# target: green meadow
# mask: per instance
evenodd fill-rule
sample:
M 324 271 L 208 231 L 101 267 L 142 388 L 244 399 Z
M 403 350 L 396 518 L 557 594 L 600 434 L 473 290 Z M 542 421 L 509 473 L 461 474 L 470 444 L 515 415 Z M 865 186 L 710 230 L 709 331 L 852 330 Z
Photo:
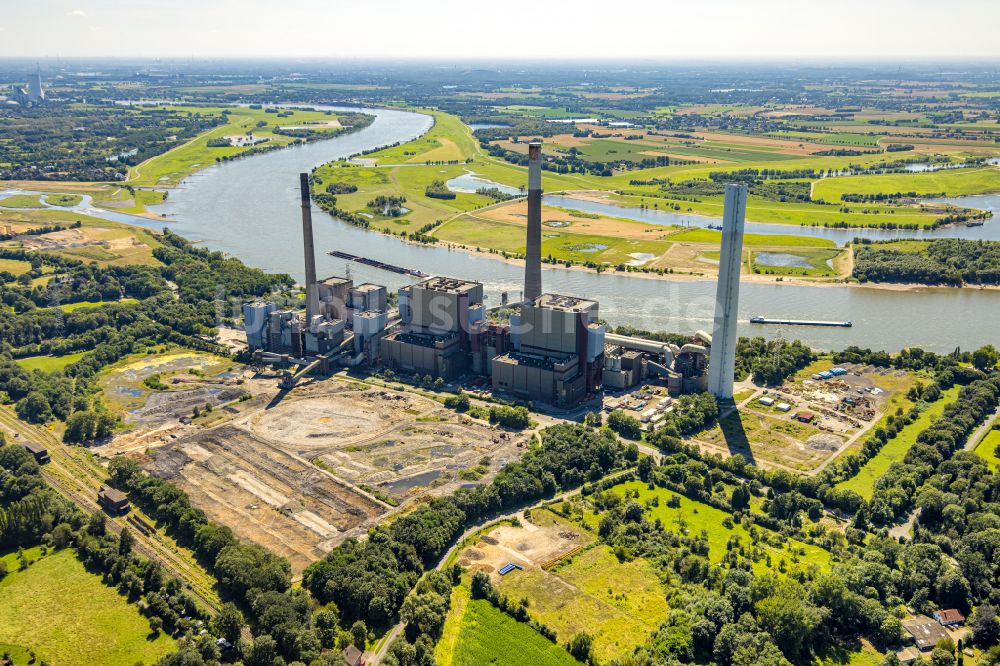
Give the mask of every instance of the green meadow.
M 12 259 L 0 259 L 0 271 L 4 272 L 8 272 L 16 276 L 29 272 L 31 269 L 31 265 L 29 262 Z
M 750 550 L 753 545 L 749 532 L 742 524 L 734 524 L 732 528 L 726 527 L 725 521 L 732 518 L 731 514 L 706 504 L 691 499 L 667 489 L 659 488 L 649 489 L 646 484 L 638 481 L 631 481 L 613 487 L 610 491 L 623 496 L 626 490 L 640 493 L 637 502 L 644 504 L 648 499 L 657 498 L 658 506 L 647 507 L 647 518 L 651 520 L 659 519 L 665 529 L 693 536 L 706 534 L 709 548 L 708 559 L 714 563 L 721 563 L 727 552 L 727 543 L 734 537 L 738 538 L 742 546 Z M 792 539 L 785 540 L 779 534 L 760 526 L 756 526 L 760 539 L 757 544 L 761 551 L 761 558 L 754 562 L 754 569 L 759 572 L 769 569 L 777 571 L 790 571 L 815 565 L 822 569 L 829 569 L 831 562 L 831 554 L 822 548 Z M 675 507 L 667 506 L 670 498 L 677 498 L 679 504 Z
M 52 205 L 67 207 L 72 207 L 77 205 L 82 202 L 82 196 L 73 194 L 53 194 L 45 196 L 45 202 Z
M 496 588 L 514 598 L 528 598 L 530 615 L 555 631 L 560 643 L 567 643 L 576 633 L 587 632 L 594 636 L 594 652 L 601 663 L 626 655 L 643 642 L 667 617 L 669 608 L 665 599 L 666 592 L 651 562 L 641 558 L 623 562 L 619 561 L 607 545 L 595 545 L 545 571 L 537 569 L 513 572 L 503 578 Z
M 17 363 L 28 370 L 40 370 L 46 372 L 51 372 L 61 370 L 67 366 L 79 360 L 87 352 L 79 352 L 60 356 L 36 356 L 17 359 Z
M 977 446 L 974 452 L 982 458 L 995 470 L 1000 469 L 1000 429 L 996 429 L 997 423 Z
M 111 304 L 126 304 L 137 303 L 138 300 L 131 298 L 126 298 L 115 301 L 84 301 L 59 305 L 58 308 L 65 312 L 70 312 L 81 309 L 86 309 L 95 308 Z
M 39 557 L 33 552 L 28 557 L 38 557 L 26 570 L 18 571 L 13 556 L 5 556 L 10 573 L 0 581 L 0 641 L 33 650 L 39 658 L 54 666 L 105 666 L 113 664 L 152 663 L 175 648 L 175 641 L 163 633 L 151 636 L 149 623 L 139 612 L 138 607 L 130 603 L 113 588 L 104 585 L 99 576 L 88 572 L 70 549 Z
M 945 406 L 954 401 L 958 394 L 959 387 L 954 387 L 943 392 L 941 398 L 926 408 L 915 421 L 902 429 L 895 438 L 888 441 L 877 454 L 864 465 L 855 476 L 837 485 L 840 489 L 855 491 L 867 500 L 873 496 L 875 481 L 887 472 L 892 463 L 901 461 L 909 449 L 916 441 L 917 436 L 942 414 Z
M 967 168 L 916 173 L 849 176 L 823 179 L 813 185 L 813 198 L 839 202 L 844 194 L 877 194 L 881 193 L 914 192 L 920 195 L 926 195 L 943 193 L 949 197 L 990 193 L 1000 191 L 1000 169 L 993 167 Z
M 10 208 L 32 209 L 37 208 L 43 208 L 42 204 L 40 200 L 40 195 L 28 194 L 18 194 L 9 196 L 0 200 L 0 206 Z

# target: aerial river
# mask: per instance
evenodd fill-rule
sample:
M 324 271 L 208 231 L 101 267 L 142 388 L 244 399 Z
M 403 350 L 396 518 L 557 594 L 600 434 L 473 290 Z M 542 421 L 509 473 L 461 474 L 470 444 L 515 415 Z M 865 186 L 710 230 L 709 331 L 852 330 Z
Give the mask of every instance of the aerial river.
M 415 138 L 430 128 L 431 118 L 417 113 L 367 108 L 377 119 L 368 127 L 356 133 L 210 167 L 186 179 L 156 211 L 166 213 L 169 228 L 212 249 L 221 250 L 268 271 L 286 272 L 301 280 L 304 274 L 297 175 L 325 162 L 369 149 Z M 936 288 L 903 291 L 858 287 L 822 287 L 743 283 L 740 295 L 740 334 L 798 338 L 819 349 L 838 349 L 853 344 L 894 351 L 910 345 L 942 352 L 1000 342 L 1000 291 Z M 351 274 L 356 282 L 373 281 L 395 289 L 415 279 L 331 257 L 325 253 L 334 249 L 425 272 L 483 281 L 488 305 L 499 304 L 502 291 L 517 299 L 523 277 L 523 266 L 443 247 L 414 245 L 341 222 L 316 208 L 313 221 L 320 276 Z M 601 317 L 613 324 L 630 324 L 651 330 L 690 331 L 711 328 L 716 283 L 712 281 L 672 281 L 545 267 L 543 271 L 544 290 L 598 299 Z M 774 327 L 749 324 L 752 315 L 782 318 L 853 321 L 853 328 Z M 986 226 L 1000 226 L 1000 214 Z M 797 233 L 799 228 L 788 226 L 784 233 Z M 993 197 L 992 203 L 1000 206 L 1000 197 Z

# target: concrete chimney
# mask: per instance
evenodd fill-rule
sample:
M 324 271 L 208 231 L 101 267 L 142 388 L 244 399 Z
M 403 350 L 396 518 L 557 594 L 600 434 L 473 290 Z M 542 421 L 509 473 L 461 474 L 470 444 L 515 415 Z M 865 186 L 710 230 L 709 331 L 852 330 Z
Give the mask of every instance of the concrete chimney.
M 721 399 L 732 399 L 734 379 L 740 278 L 747 195 L 747 186 L 743 184 L 726 184 L 720 264 L 709 367 L 708 391 Z
M 304 252 L 306 299 L 306 321 L 310 324 L 314 315 L 318 314 L 319 308 L 318 299 L 314 243 L 313 235 L 311 211 L 310 178 L 308 173 L 300 173 L 301 208 Z
M 541 295 L 542 291 L 541 268 L 541 204 L 542 196 L 541 173 L 541 142 L 531 142 L 528 148 L 528 202 L 525 269 L 524 292 L 523 297 L 525 301 L 533 301 Z

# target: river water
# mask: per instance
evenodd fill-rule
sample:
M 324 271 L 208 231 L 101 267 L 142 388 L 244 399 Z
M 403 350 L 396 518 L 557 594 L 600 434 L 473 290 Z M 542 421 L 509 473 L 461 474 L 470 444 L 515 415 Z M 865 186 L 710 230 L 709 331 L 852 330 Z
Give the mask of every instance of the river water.
M 320 164 L 375 147 L 412 139 L 429 129 L 432 119 L 416 113 L 381 109 L 367 109 L 377 118 L 370 126 L 352 134 L 213 166 L 186 179 L 156 211 L 167 213 L 167 227 L 210 248 L 225 251 L 254 266 L 304 279 L 297 174 Z M 740 334 L 799 338 L 818 349 L 838 349 L 853 344 L 895 351 L 908 345 L 942 352 L 1000 342 L 1000 291 L 931 288 L 904 292 L 859 287 L 845 288 L 743 283 L 740 296 Z M 314 209 L 314 230 L 320 276 L 351 274 L 356 282 L 373 281 L 394 289 L 412 282 L 413 278 L 330 257 L 325 253 L 334 249 L 429 273 L 483 281 L 489 304 L 499 304 L 501 291 L 517 299 L 523 278 L 523 266 L 436 246 L 418 246 L 351 226 Z M 690 331 L 711 328 L 716 283 L 712 281 L 670 281 L 547 267 L 543 269 L 544 290 L 598 299 L 601 317 L 613 324 L 630 324 L 652 330 Z M 751 315 L 793 319 L 853 320 L 854 328 L 777 327 L 752 325 L 747 321 Z M 160 227 L 159 223 L 130 218 L 130 222 Z M 798 227 L 783 227 L 785 233 L 797 233 Z

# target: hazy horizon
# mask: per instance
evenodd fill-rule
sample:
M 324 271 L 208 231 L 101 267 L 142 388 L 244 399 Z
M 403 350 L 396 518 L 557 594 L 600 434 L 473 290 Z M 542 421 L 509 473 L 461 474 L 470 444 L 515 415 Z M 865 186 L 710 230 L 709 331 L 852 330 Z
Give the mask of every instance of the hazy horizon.
M 364 3 L 304 0 L 290 7 L 265 0 L 174 1 L 168 8 L 151 0 L 37 0 L 8 6 L 0 30 L 0 57 L 257 58 L 448 59 L 673 60 L 863 60 L 990 59 L 1000 57 L 1000 40 L 995 39 L 995 26 L 1000 24 L 1000 4 L 989 0 L 962 0 L 947 6 L 925 0 L 843 1 L 819 14 L 792 0 L 757 1 L 707 0 L 697 3 L 636 1 L 620 11 L 594 0 L 579 0 L 571 6 L 515 0 L 488 7 L 450 0 L 416 3 L 399 0 L 374 0 Z

